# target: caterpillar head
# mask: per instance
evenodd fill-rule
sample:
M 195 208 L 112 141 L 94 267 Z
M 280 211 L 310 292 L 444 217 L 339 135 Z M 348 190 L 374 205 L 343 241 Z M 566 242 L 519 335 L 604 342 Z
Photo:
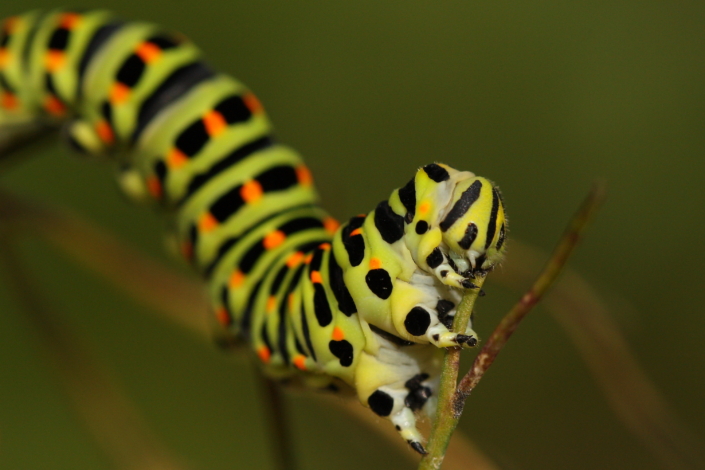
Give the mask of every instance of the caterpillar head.
M 448 249 L 448 255 L 455 265 L 455 270 L 461 274 L 490 269 L 503 259 L 507 227 L 503 201 L 499 188 L 486 178 L 473 176 L 456 181 L 450 201 L 441 217 L 440 228 L 443 235 L 443 240 Z

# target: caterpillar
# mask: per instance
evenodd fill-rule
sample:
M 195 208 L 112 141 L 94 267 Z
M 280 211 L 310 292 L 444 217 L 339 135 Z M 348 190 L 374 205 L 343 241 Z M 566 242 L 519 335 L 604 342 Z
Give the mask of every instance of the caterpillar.
M 149 23 L 125 21 L 105 10 L 62 10 L 34 11 L 4 20 L 0 34 L 0 127 L 36 121 L 63 132 L 69 145 L 81 154 L 113 160 L 119 169 L 118 182 L 129 197 L 159 206 L 169 217 L 180 253 L 206 281 L 215 320 L 249 343 L 267 375 L 276 378 L 295 378 L 316 389 L 352 387 L 363 405 L 390 421 L 415 451 L 424 454 L 424 439 L 416 426 L 417 414 L 434 416 L 442 348 L 477 346 L 477 336 L 470 324 L 464 333 L 451 332 L 455 309 L 465 289 L 478 289 L 472 279 L 489 271 L 504 258 L 507 223 L 500 189 L 488 179 L 436 162 L 424 166 L 373 210 L 340 224 L 321 208 L 310 171 L 296 152 L 276 140 L 261 102 L 244 84 L 207 66 L 197 48 L 186 38 Z

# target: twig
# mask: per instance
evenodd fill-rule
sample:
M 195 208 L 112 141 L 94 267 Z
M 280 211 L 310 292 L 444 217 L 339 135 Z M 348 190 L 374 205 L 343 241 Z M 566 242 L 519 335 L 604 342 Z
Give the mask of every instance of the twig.
M 456 399 L 460 411 L 465 400 L 473 390 L 527 313 L 535 306 L 555 281 L 572 253 L 585 229 L 604 199 L 605 189 L 602 184 L 595 184 L 577 212 L 574 216 L 546 265 L 530 289 L 502 320 L 490 337 L 479 354 L 476 358 L 472 368 L 460 382 Z
M 442 462 L 449 444 L 451 435 L 457 426 L 459 420 L 455 417 L 457 413 L 454 407 L 456 406 L 454 398 L 458 375 L 461 348 L 449 348 L 445 353 L 441 371 L 441 376 L 436 417 L 433 425 L 427 449 L 427 455 L 420 461 L 419 470 L 439 468 Z M 466 330 L 473 308 L 474 304 L 485 281 L 485 276 L 478 276 L 472 281 L 478 289 L 467 290 L 457 309 L 453 327 L 453 331 L 462 332 Z
M 295 470 L 297 467 L 295 462 L 290 430 L 288 424 L 289 420 L 285 402 L 281 392 L 280 386 L 271 379 L 265 377 L 258 368 L 255 372 L 259 386 L 264 398 L 261 400 L 268 423 L 271 453 L 273 457 L 274 468 L 277 470 Z
M 596 184 L 573 217 L 567 229 L 546 265 L 530 289 L 502 320 L 476 358 L 472 368 L 455 388 L 459 363 L 459 352 L 450 350 L 445 355 L 442 372 L 438 414 L 432 431 L 428 448 L 429 453 L 422 459 L 418 470 L 429 470 L 440 469 L 449 440 L 460 418 L 467 398 L 525 316 L 542 297 L 558 276 L 577 243 L 588 223 L 604 199 L 604 185 Z M 471 308 L 477 296 L 476 290 L 466 292 L 460 306 L 469 304 Z

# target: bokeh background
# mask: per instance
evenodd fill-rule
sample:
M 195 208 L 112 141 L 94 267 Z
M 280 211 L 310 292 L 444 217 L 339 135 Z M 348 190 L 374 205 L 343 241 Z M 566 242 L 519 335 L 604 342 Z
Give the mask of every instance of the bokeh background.
M 705 314 L 705 224 L 704 154 L 705 143 L 705 3 L 693 1 L 620 0 L 580 2 L 486 1 L 413 2 L 409 1 L 303 2 L 105 0 L 78 2 L 78 6 L 111 8 L 127 18 L 154 21 L 192 37 L 212 64 L 249 84 L 263 101 L 282 139 L 301 152 L 314 172 L 326 207 L 340 219 L 369 209 L 410 178 L 417 166 L 437 160 L 490 177 L 502 187 L 510 219 L 510 236 L 548 251 L 594 178 L 606 179 L 610 198 L 571 263 L 603 296 L 640 362 L 682 420 L 702 442 L 705 431 Z M 270 469 L 267 435 L 251 369 L 177 327 L 163 322 L 101 280 L 40 243 L 30 243 L 26 261 L 56 305 L 95 348 L 98 358 L 111 368 L 153 429 L 173 451 L 196 469 Z M 538 308 L 524 323 L 468 403 L 461 428 L 505 469 L 663 469 L 614 415 L 567 336 L 543 308 Z M 0 469 L 111 469 L 75 415 L 7 288 L 0 287 Z M 161 222 L 148 208 L 132 207 L 117 193 L 108 165 L 81 161 L 52 141 L 32 150 L 33 158 L 1 176 L 2 185 L 28 197 L 68 206 L 153 256 L 183 269 L 162 253 Z M 303 469 L 402 469 L 407 461 L 364 427 L 320 408 L 314 396 L 291 396 L 296 451 Z M 478 331 L 485 337 L 518 295 L 490 283 L 478 309 Z M 0 18 L 38 7 L 56 7 L 56 2 L 2 0 Z

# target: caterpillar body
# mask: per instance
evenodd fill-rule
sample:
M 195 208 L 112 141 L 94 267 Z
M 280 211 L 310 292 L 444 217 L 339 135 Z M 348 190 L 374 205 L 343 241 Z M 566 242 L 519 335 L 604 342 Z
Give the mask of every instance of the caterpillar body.
M 311 174 L 295 151 L 277 142 L 262 105 L 251 91 L 235 79 L 216 72 L 203 62 L 199 51 L 189 40 L 148 23 L 126 22 L 103 10 L 31 12 L 4 20 L 0 34 L 0 126 L 21 122 L 43 122 L 63 129 L 71 146 L 85 154 L 111 157 L 121 168 L 120 182 L 130 196 L 160 205 L 172 218 L 181 253 L 207 281 L 216 320 L 249 341 L 267 374 L 274 377 L 298 377 L 313 387 L 324 388 L 344 383 L 353 387 L 362 403 L 392 422 L 401 435 L 417 452 L 424 453 L 423 438 L 416 426 L 416 413 L 432 415 L 439 380 L 440 348 L 476 346 L 477 337 L 471 326 L 459 334 L 449 330 L 463 290 L 476 288 L 472 278 L 493 268 L 502 259 L 507 228 L 500 190 L 487 179 L 436 162 L 418 169 L 414 177 L 371 211 L 340 225 L 319 206 Z

